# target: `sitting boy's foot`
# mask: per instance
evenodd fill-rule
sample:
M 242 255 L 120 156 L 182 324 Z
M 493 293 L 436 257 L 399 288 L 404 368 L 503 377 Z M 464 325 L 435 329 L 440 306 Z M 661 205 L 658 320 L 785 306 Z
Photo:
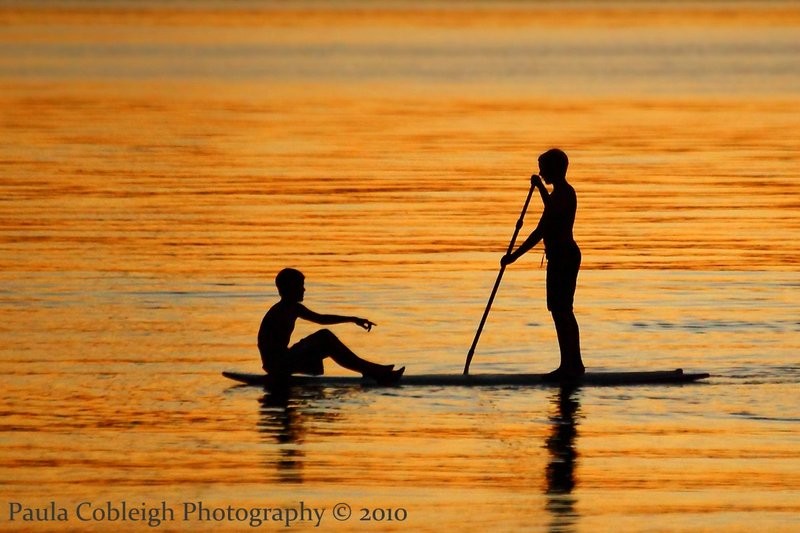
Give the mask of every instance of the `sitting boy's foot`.
M 374 377 L 378 384 L 386 386 L 391 385 L 396 385 L 400 380 L 405 370 L 405 367 L 401 367 L 400 369 L 395 370 L 391 370 L 384 374 Z

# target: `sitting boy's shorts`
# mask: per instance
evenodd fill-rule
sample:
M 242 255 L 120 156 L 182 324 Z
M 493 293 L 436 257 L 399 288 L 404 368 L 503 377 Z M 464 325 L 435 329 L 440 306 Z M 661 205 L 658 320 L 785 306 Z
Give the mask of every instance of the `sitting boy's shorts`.
M 286 376 L 294 374 L 320 375 L 324 373 L 323 352 L 318 345 L 316 337 L 312 335 L 301 340 L 289 348 L 283 356 L 274 357 L 269 354 L 262 353 L 262 366 L 267 373 L 274 376 Z
M 573 307 L 574 297 L 581 260 L 581 255 L 579 250 L 578 252 L 552 259 L 548 258 L 546 283 L 547 295 L 547 309 L 552 312 L 565 311 L 572 311 Z
M 311 375 L 322 375 L 324 371 L 323 359 L 325 357 L 317 347 L 312 335 L 302 339 L 289 348 L 288 353 L 289 359 L 291 366 L 291 373 L 295 373 Z

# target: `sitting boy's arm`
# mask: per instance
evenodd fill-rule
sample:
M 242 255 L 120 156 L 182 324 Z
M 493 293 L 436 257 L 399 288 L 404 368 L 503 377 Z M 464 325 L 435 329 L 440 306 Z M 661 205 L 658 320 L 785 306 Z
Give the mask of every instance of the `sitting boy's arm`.
M 376 324 L 366 319 L 352 316 L 347 316 L 328 314 L 320 314 L 312 311 L 302 305 L 298 305 L 298 317 L 322 325 L 331 325 L 345 323 L 353 323 L 368 331 Z

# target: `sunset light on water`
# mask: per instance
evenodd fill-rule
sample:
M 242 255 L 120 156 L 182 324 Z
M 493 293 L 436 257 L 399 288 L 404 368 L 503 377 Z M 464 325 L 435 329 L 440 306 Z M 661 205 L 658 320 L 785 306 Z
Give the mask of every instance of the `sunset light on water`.
M 800 8 L 793 2 L 212 2 L 65 1 L 0 4 L 0 382 L 0 529 L 12 531 L 137 530 L 542 531 L 795 531 L 800 529 L 800 473 L 798 428 L 800 237 Z M 305 273 L 305 305 L 317 312 L 366 317 L 378 325 L 368 333 L 351 324 L 327 326 L 360 356 L 405 367 L 407 375 L 460 373 L 542 152 L 554 146 L 566 151 L 578 203 L 574 235 L 583 255 L 574 306 L 587 370 L 605 372 L 674 370 L 712 374 L 698 384 L 562 388 L 537 386 L 439 387 L 302 387 L 280 402 L 267 389 L 239 386 L 220 375 L 224 371 L 261 372 L 256 336 L 263 314 L 279 299 L 273 278 L 284 266 Z M 545 373 L 558 366 L 559 346 L 545 299 L 545 266 L 541 244 L 506 270 L 472 362 L 471 373 Z M 533 196 L 517 245 L 534 229 L 543 205 Z M 298 320 L 293 343 L 322 327 Z M 326 359 L 326 375 L 353 375 Z

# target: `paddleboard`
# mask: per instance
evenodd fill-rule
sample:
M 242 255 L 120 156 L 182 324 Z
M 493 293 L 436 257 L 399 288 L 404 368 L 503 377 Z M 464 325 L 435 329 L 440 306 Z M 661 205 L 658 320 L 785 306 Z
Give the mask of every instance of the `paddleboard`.
M 405 386 L 559 386 L 563 383 L 546 379 L 547 374 L 490 374 L 432 374 L 404 375 L 398 385 Z M 709 373 L 687 373 L 680 369 L 669 371 L 620 372 L 587 372 L 578 380 L 570 383 L 582 386 L 598 386 L 690 383 L 710 377 Z M 332 386 L 376 385 L 376 381 L 359 376 L 305 376 L 295 375 L 290 378 L 290 385 L 303 386 L 307 385 Z M 271 382 L 271 378 L 265 374 L 244 373 L 224 371 L 222 376 L 246 385 L 259 386 L 268 386 Z

